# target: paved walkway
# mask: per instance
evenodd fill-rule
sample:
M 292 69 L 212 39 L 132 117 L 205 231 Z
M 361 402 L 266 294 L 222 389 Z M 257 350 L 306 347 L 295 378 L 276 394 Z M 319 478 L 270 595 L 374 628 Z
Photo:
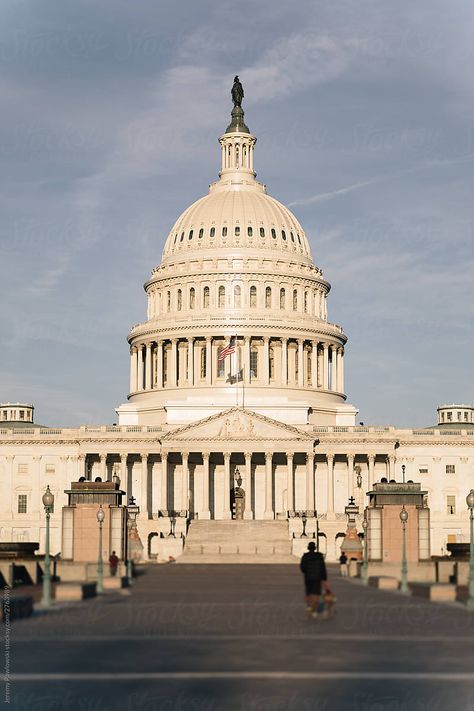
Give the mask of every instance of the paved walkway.
M 474 710 L 474 614 L 459 606 L 422 602 L 394 593 L 368 589 L 339 577 L 332 569 L 331 584 L 338 597 L 337 614 L 331 621 L 306 619 L 300 575 L 296 566 L 245 566 L 168 565 L 151 567 L 137 581 L 130 596 L 111 594 L 13 624 L 11 643 L 11 709 L 29 710 L 152 711 L 156 709 L 171 711 L 282 711 L 290 708 L 299 711 L 452 711 Z

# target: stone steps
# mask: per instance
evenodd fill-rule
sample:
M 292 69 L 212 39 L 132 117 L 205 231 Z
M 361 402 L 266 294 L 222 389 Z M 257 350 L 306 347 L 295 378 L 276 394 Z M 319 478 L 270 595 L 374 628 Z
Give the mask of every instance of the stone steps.
M 183 554 L 178 560 L 183 563 L 295 563 L 295 558 L 291 553 L 291 542 L 289 538 L 287 521 L 211 521 L 194 521 L 190 524 Z

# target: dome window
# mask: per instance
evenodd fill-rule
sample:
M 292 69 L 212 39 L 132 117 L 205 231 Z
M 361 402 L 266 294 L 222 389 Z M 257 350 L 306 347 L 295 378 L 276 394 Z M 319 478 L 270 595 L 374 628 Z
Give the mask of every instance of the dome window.
M 210 237 L 213 238 L 215 237 L 215 227 L 211 227 L 210 232 Z
M 251 286 L 250 289 L 250 307 L 252 308 L 256 308 L 257 304 L 257 291 L 256 286 Z
M 298 293 L 296 289 L 293 292 L 293 310 L 296 311 L 297 311 L 298 305 Z
M 222 229 L 222 236 L 225 237 L 227 236 L 227 228 L 225 225 Z
M 272 228 L 271 231 L 271 235 L 273 239 L 276 239 L 276 232 L 274 228 Z
M 253 235 L 253 230 L 251 226 L 248 226 L 247 232 L 249 237 L 252 237 Z
M 176 244 L 177 243 L 178 233 L 176 233 L 174 239 L 174 244 Z
M 180 311 L 181 311 L 182 307 L 182 293 L 181 289 L 178 289 L 177 296 L 177 310 Z
M 191 287 L 189 294 L 189 306 L 192 311 L 195 307 L 195 288 L 193 287 Z
M 218 292 L 218 307 L 220 308 L 224 308 L 225 306 L 225 288 L 224 286 L 220 286 Z
M 260 237 L 263 238 L 265 237 L 265 229 L 262 227 L 260 227 Z
M 167 291 L 167 311 L 170 312 L 171 308 L 171 292 L 169 291 Z
M 309 292 L 305 291 L 304 296 L 304 312 L 307 313 L 308 313 L 308 293 Z
M 234 288 L 234 308 L 240 308 L 241 306 L 241 289 L 240 285 L 236 285 Z
M 190 230 L 188 239 L 191 240 L 192 240 L 193 236 L 193 230 Z
M 290 237 L 292 242 L 295 243 L 295 238 L 293 232 L 290 232 Z
M 286 295 L 285 290 L 286 289 L 282 288 L 280 290 L 280 309 L 285 309 L 286 305 Z
M 210 292 L 209 286 L 205 286 L 203 292 L 203 308 L 209 308 Z
M 181 234 L 180 241 L 181 242 L 183 242 L 184 238 L 184 230 Z
M 271 298 L 272 296 L 271 289 L 270 287 L 266 287 L 265 294 L 265 307 L 267 308 L 271 308 Z
M 240 228 L 239 226 L 235 226 L 235 236 L 240 236 Z
M 200 228 L 198 238 L 201 239 L 203 238 L 204 233 L 204 229 L 202 228 Z
M 301 247 L 302 242 L 301 244 L 301 239 L 299 234 L 297 232 L 297 238 L 298 242 L 300 245 Z
M 284 230 L 282 230 L 281 233 L 282 238 L 285 242 L 286 240 L 286 234 Z

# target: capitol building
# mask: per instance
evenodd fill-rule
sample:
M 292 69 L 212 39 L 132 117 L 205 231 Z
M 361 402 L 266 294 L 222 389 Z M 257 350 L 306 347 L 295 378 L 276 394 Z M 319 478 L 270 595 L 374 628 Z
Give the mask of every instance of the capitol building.
M 186 552 L 194 530 L 211 537 L 213 532 L 230 531 L 237 544 L 255 530 L 270 543 L 275 538 L 299 539 L 303 518 L 308 534 L 316 533 L 328 560 L 336 560 L 346 525 L 345 507 L 351 499 L 359 508 L 359 521 L 374 485 L 382 480 L 420 483 L 429 514 L 422 558 L 445 553 L 447 543 L 469 541 L 466 497 L 474 479 L 474 408 L 468 405 L 440 405 L 435 424 L 423 429 L 399 429 L 389 426 L 356 425 L 357 407 L 347 401 L 344 373 L 345 358 L 350 356 L 347 335 L 329 316 L 330 282 L 313 259 L 305 230 L 289 209 L 268 194 L 266 186 L 257 180 L 254 164 L 256 139 L 247 126 L 239 97 L 235 98 L 230 124 L 220 138 L 220 173 L 207 194 L 179 215 L 165 242 L 161 263 L 153 266 L 146 284 L 147 318 L 129 330 L 130 383 L 127 400 L 117 408 L 117 424 L 69 428 L 36 426 L 31 404 L 0 404 L 0 541 L 39 541 L 44 546 L 44 515 L 41 499 L 48 484 L 56 499 L 52 521 L 52 553 L 62 551 L 62 514 L 72 481 L 120 478 L 120 488 L 140 506 L 137 524 L 146 559 L 165 559 L 171 549 L 174 557 Z M 427 413 L 427 424 L 435 420 L 434 413 Z

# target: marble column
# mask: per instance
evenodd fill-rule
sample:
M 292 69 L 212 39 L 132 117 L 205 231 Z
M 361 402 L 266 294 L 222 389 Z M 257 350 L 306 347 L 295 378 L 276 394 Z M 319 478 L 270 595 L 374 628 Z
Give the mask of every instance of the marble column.
M 163 386 L 163 341 L 158 339 L 156 348 L 157 368 L 157 381 L 156 386 L 161 389 Z
M 323 343 L 323 389 L 328 391 L 329 387 L 329 343 Z
M 265 504 L 264 519 L 274 519 L 272 500 L 272 476 L 273 472 L 272 461 L 272 456 L 273 456 L 271 452 L 267 452 L 265 455 Z
M 350 453 L 352 454 L 347 454 L 347 493 L 348 499 L 354 495 L 354 454 Z
M 369 454 L 368 457 L 368 487 L 369 491 L 373 489 L 375 472 L 375 455 L 373 454 Z
M 388 468 L 388 480 L 390 481 L 395 479 L 395 455 L 391 454 L 387 456 Z
M 341 347 L 339 350 L 340 356 L 340 363 L 338 368 L 339 384 L 339 392 L 344 393 L 345 384 L 344 381 L 344 348 Z
M 245 502 L 244 519 L 249 519 L 249 520 L 253 518 L 252 507 L 252 484 L 251 471 L 252 463 L 251 465 L 252 456 L 252 452 L 245 452 Z
M 315 498 L 314 475 L 314 453 L 311 452 L 306 455 L 306 505 L 307 510 L 314 511 L 315 509 Z
M 244 383 L 248 385 L 250 382 L 250 346 L 251 340 L 249 336 L 245 336 L 244 339 Z
M 293 480 L 294 472 L 294 455 L 291 451 L 286 453 L 287 461 L 287 507 L 288 511 L 294 511 L 294 484 Z
M 212 384 L 212 337 L 206 337 L 206 384 L 208 385 Z
M 99 455 L 100 471 L 100 476 L 103 482 L 107 481 L 107 454 L 101 454 L 103 455 Z
M 181 488 L 182 490 L 181 507 L 182 510 L 189 510 L 190 503 L 189 498 L 189 469 L 188 465 L 189 457 L 189 453 L 183 451 L 182 456 L 182 483 Z
M 152 346 L 151 342 L 146 342 L 145 359 L 145 389 L 147 390 L 151 389 L 152 385 Z
M 160 506 L 161 510 L 168 510 L 168 452 L 161 452 L 161 499 Z
M 194 385 L 194 338 L 188 338 L 188 378 L 187 376 L 188 385 Z
M 318 380 L 318 345 L 317 341 L 312 341 L 312 350 L 311 354 L 312 362 L 312 375 L 311 384 L 314 390 L 317 388 Z
M 287 347 L 288 343 L 288 338 L 282 338 L 281 341 L 282 346 L 281 347 L 281 371 L 282 385 L 286 386 L 288 383 L 288 351 Z
M 264 345 L 263 346 L 263 384 L 268 385 L 269 383 L 269 337 L 264 337 L 263 340 Z
M 304 383 L 304 363 L 303 359 L 304 351 L 304 342 L 302 339 L 298 339 L 298 383 L 297 381 L 298 387 L 303 387 Z
M 141 453 L 141 467 L 142 469 L 141 474 L 140 499 L 139 503 L 141 514 L 147 517 L 149 507 L 148 504 L 148 453 Z
M 202 508 L 202 512 L 200 512 L 199 517 L 203 519 L 210 519 L 209 499 L 210 481 L 210 453 L 203 453 L 203 463 L 202 502 L 203 500 Z
M 168 379 L 169 387 L 175 388 L 177 384 L 177 347 L 178 339 L 174 338 L 175 339 L 171 339 L 171 347 L 169 365 L 168 363 L 169 372 Z
M 130 366 L 130 393 L 136 392 L 137 388 L 138 370 L 137 371 L 138 365 L 138 352 L 136 347 L 132 347 L 130 350 L 130 359 L 131 357 Z
M 337 379 L 336 388 L 338 392 L 343 392 L 343 388 L 342 381 L 343 381 L 342 374 L 342 351 L 344 350 L 340 346 L 337 350 Z
M 230 500 L 230 460 L 231 454 L 226 452 L 224 455 L 224 477 L 222 499 L 222 519 L 231 519 Z
M 337 348 L 334 344 L 331 348 L 331 391 L 337 391 L 337 380 L 338 376 L 337 371 Z
M 137 374 L 137 390 L 139 391 L 143 390 L 143 346 L 141 343 L 137 348 L 137 357 L 138 361 Z
M 334 455 L 328 453 L 327 458 L 327 512 L 333 515 L 334 511 Z

